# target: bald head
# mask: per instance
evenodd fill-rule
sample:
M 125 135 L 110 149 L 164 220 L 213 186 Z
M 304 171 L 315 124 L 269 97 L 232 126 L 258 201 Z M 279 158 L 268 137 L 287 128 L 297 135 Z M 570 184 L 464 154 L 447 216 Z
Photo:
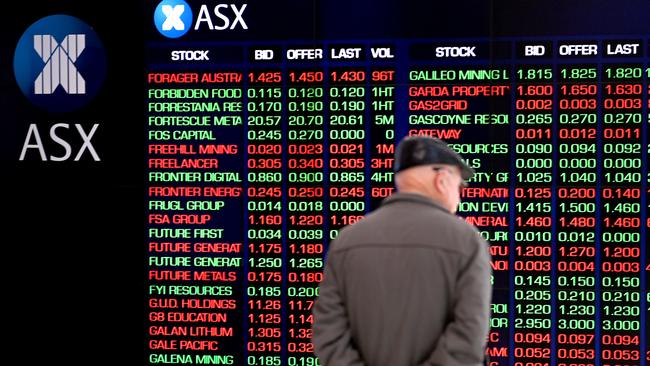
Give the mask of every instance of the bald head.
M 394 178 L 396 189 L 401 192 L 422 194 L 432 199 L 440 204 L 452 213 L 455 213 L 460 200 L 460 193 L 459 188 L 464 182 L 461 177 L 461 171 L 456 165 L 448 165 L 436 164 L 434 165 L 420 165 L 399 171 Z
M 429 192 L 432 188 L 429 173 L 434 173 L 431 167 L 426 165 L 422 165 L 400 171 L 395 174 L 395 186 L 399 191 L 415 193 L 421 193 L 423 194 Z

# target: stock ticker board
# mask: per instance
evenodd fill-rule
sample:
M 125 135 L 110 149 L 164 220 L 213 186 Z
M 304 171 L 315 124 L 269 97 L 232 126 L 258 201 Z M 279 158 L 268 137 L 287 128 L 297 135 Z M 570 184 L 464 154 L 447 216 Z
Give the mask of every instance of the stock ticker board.
M 511 11 L 482 4 L 461 16 L 451 6 L 407 10 L 398 5 L 301 2 L 283 6 L 270 3 L 221 4 L 167 0 L 150 6 L 151 24 L 147 26 L 145 85 L 145 177 L 146 245 L 145 363 L 149 365 L 184 364 L 318 366 L 311 342 L 312 314 L 328 244 L 342 226 L 356 222 L 393 192 L 393 155 L 396 141 L 405 136 L 426 135 L 444 139 L 478 171 L 463 192 L 458 214 L 477 227 L 490 244 L 494 291 L 487 352 L 491 366 L 650 365 L 649 303 L 650 256 L 648 252 L 650 120 L 650 13 L 645 2 L 621 10 L 612 4 L 591 8 L 591 22 L 579 16 L 584 10 L 560 6 L 552 15 L 567 22 L 548 21 L 549 12 L 512 5 Z

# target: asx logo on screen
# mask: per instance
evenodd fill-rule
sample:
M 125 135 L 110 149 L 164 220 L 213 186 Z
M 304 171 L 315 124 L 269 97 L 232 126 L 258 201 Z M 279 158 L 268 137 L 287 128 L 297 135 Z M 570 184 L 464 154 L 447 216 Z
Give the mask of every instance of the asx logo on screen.
M 205 4 L 201 5 L 193 26 L 193 13 L 191 8 L 187 2 L 183 0 L 162 0 L 155 9 L 154 14 L 154 23 L 158 31 L 164 36 L 170 38 L 178 38 L 184 35 L 193 27 L 194 30 L 199 30 L 205 28 L 211 30 L 221 31 L 241 29 L 247 30 L 248 26 L 245 21 L 244 17 L 244 13 L 248 4 L 216 4 L 211 9 Z
M 19 88 L 31 103 L 49 112 L 65 112 L 75 110 L 87 104 L 96 95 L 102 84 L 106 74 L 106 54 L 100 39 L 91 27 L 79 19 L 68 15 L 51 15 L 36 21 L 25 31 L 19 40 L 14 55 L 14 73 Z
M 50 15 L 37 21 L 27 28 L 19 40 L 14 53 L 14 72 L 17 83 L 22 92 L 32 104 L 48 112 L 69 112 L 80 108 L 90 102 L 101 88 L 106 75 L 106 53 L 103 45 L 93 28 L 78 18 L 66 15 Z M 100 124 L 94 124 L 89 131 L 81 124 L 56 123 L 49 128 L 49 140 L 42 139 L 38 124 L 31 123 L 27 132 L 20 155 L 19 160 L 64 161 L 72 160 L 77 161 L 89 153 L 93 161 L 101 161 L 90 140 Z M 56 154 L 47 154 L 46 149 L 57 144 L 63 151 L 56 149 Z M 77 153 L 72 157 L 73 147 L 78 147 Z

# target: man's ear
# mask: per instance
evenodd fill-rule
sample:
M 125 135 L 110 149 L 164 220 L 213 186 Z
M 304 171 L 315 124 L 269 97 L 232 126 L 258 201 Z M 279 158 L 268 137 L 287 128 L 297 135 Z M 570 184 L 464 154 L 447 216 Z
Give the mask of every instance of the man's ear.
M 444 176 L 444 174 L 434 174 L 432 178 L 433 180 L 433 184 L 437 191 L 443 193 L 445 192 L 446 180 Z

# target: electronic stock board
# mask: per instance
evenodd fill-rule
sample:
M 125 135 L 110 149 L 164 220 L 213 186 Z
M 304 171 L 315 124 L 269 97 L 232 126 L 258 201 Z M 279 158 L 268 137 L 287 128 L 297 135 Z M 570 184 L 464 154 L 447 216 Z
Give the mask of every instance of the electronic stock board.
M 393 191 L 392 174 L 394 143 L 404 136 L 423 135 L 443 138 L 478 171 L 463 192 L 458 214 L 477 227 L 490 244 L 494 291 L 488 349 L 490 365 L 646 365 L 650 359 L 649 337 L 648 168 L 650 117 L 650 7 L 647 3 L 539 4 L 502 3 L 438 4 L 363 2 L 232 2 L 170 0 L 148 4 L 145 26 L 144 118 L 145 302 L 145 364 L 299 365 L 318 365 L 311 342 L 312 310 L 329 242 L 342 226 L 355 223 Z

